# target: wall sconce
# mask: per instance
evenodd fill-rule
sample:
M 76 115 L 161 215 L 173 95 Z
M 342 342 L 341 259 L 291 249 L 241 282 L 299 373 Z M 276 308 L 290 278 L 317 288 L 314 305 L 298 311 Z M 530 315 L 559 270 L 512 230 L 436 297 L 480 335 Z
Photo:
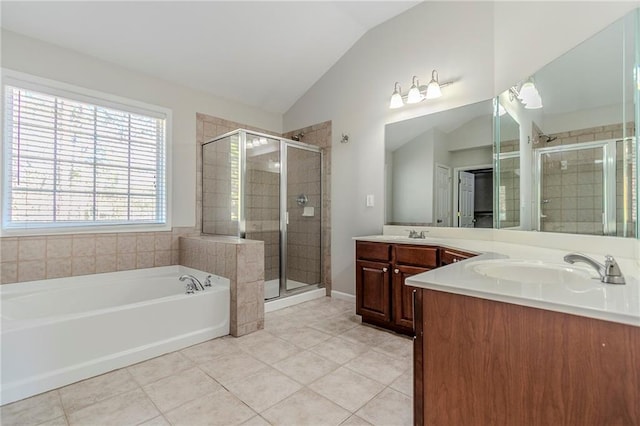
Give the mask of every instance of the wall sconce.
M 399 82 L 395 83 L 389 106 L 392 109 L 400 108 L 405 104 L 413 104 L 418 103 L 426 99 L 434 99 L 442 96 L 441 88 L 452 84 L 452 82 L 439 83 L 437 70 L 432 70 L 431 80 L 427 86 L 420 86 L 417 76 L 413 76 L 411 87 L 406 95 L 402 94 Z
M 533 81 L 532 76 L 521 85 L 519 91 L 515 85 L 509 89 L 509 97 L 511 101 L 517 98 L 523 104 L 525 109 L 539 109 L 543 107 L 542 100 L 540 95 Z

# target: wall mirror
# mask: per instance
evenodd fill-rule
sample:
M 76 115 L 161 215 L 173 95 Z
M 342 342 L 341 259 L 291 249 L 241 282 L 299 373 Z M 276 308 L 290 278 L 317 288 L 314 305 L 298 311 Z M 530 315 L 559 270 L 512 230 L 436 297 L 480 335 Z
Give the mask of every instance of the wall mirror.
M 486 101 L 386 125 L 385 130 L 385 223 L 395 225 L 481 227 L 492 228 L 494 220 L 493 177 L 493 137 L 492 122 L 493 100 Z
M 638 149 L 636 137 L 638 83 L 634 78 L 636 63 L 636 10 L 606 28 L 499 95 L 494 114 L 495 124 L 495 151 L 494 166 L 496 170 L 495 191 L 497 202 L 496 227 L 553 232 L 632 237 L 637 235 L 638 188 Z M 519 137 L 515 139 L 506 134 L 513 121 L 519 123 Z

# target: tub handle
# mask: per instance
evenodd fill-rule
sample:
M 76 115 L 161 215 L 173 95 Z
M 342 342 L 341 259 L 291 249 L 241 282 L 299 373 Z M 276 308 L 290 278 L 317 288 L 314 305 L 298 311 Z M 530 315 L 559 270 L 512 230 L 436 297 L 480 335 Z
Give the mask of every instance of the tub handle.
M 186 289 L 185 294 L 194 294 L 195 290 L 195 289 L 192 283 L 190 282 L 186 284 Z
M 208 275 L 206 278 L 204 285 L 206 287 L 210 287 L 212 286 L 211 279 L 212 275 Z

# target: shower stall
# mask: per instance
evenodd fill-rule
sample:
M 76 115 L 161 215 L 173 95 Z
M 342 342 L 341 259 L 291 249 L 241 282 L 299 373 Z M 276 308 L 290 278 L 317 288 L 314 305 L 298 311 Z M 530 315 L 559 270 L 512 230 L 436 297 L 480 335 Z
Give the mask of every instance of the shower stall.
M 204 143 L 202 147 L 202 233 L 207 234 L 234 236 L 264 242 L 265 300 L 289 295 L 320 287 L 322 283 L 321 215 L 322 211 L 322 153 L 319 147 L 270 135 L 239 129 Z

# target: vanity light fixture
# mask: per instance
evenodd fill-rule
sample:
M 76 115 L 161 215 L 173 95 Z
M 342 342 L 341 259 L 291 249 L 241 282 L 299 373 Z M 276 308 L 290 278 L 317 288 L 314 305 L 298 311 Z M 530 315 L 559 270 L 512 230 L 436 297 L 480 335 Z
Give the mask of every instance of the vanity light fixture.
M 431 80 L 427 86 L 420 86 L 417 76 L 413 76 L 411 87 L 407 95 L 402 95 L 401 88 L 399 82 L 395 83 L 389 106 L 392 109 L 400 108 L 405 104 L 413 104 L 418 103 L 426 99 L 434 99 L 442 96 L 441 87 L 445 87 L 453 82 L 439 83 L 437 70 L 432 70 Z
M 531 77 L 521 85 L 519 90 L 515 85 L 509 89 L 510 99 L 511 101 L 515 98 L 519 99 L 524 106 L 525 109 L 538 109 L 543 107 L 542 100 L 538 90 L 535 85 Z

